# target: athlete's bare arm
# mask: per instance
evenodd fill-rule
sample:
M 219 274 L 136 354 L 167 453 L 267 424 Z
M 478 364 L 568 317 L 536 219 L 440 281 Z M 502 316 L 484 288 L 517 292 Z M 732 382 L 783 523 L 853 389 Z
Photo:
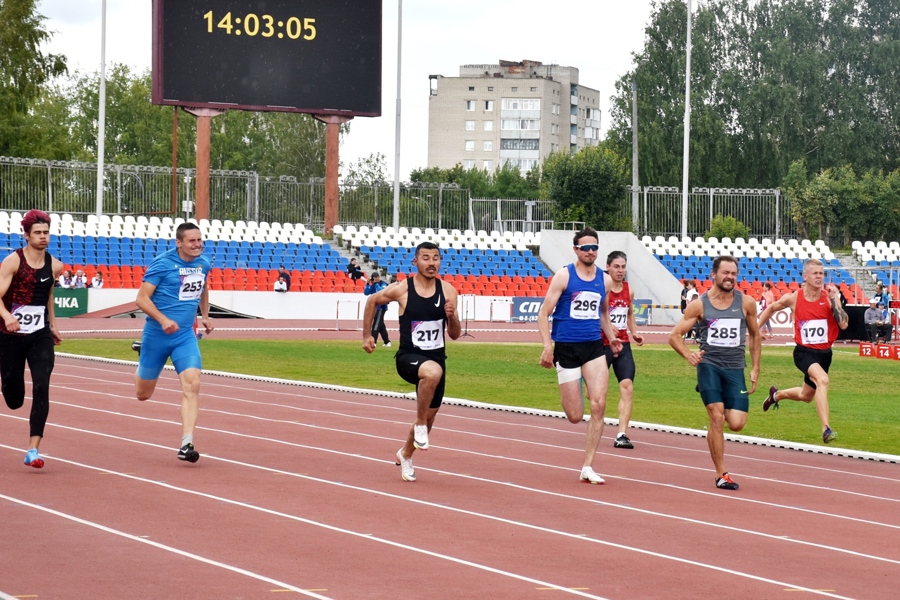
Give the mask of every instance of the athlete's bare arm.
M 759 379 L 761 352 L 761 336 L 756 315 L 756 302 L 750 295 L 743 295 L 742 305 L 745 316 L 748 336 L 748 344 L 751 357 L 751 371 L 750 373 L 751 385 L 747 393 L 754 393 Z
M 19 268 L 20 262 L 18 254 L 12 253 L 5 258 L 0 265 L 0 297 L 4 296 L 7 292 L 12 282 L 13 277 Z M 19 330 L 19 325 L 18 321 L 6 308 L 4 304 L 0 301 L 0 318 L 2 318 L 6 326 L 7 331 L 14 332 Z
M 674 349 L 693 366 L 697 366 L 702 361 L 703 351 L 691 352 L 684 343 L 684 337 L 691 329 L 703 316 L 703 303 L 691 301 L 686 307 L 681 319 L 676 325 L 670 334 L 669 339 L 670 346 Z
M 569 276 L 567 268 L 563 268 L 556 273 L 552 279 L 546 296 L 538 316 L 538 327 L 543 345 L 543 349 L 539 364 L 547 369 L 553 367 L 553 352 L 549 318 L 558 302 L 568 283 Z
M 172 334 L 179 330 L 178 324 L 164 315 L 155 305 L 151 298 L 157 286 L 144 280 L 141 285 L 136 300 L 136 304 L 145 314 L 159 323 L 165 334 Z
M 53 291 L 53 287 L 50 288 L 47 309 L 47 320 L 55 345 L 59 345 L 63 340 L 56 326 L 55 313 L 55 304 Z M 54 281 L 57 280 L 63 269 L 63 263 L 53 257 L 51 264 L 51 268 Z
M 200 301 L 201 323 L 204 327 L 206 334 L 210 334 L 214 329 L 214 325 L 209 315 L 209 291 L 208 286 L 204 285 L 204 287 Z
M 797 295 L 800 291 L 799 290 L 783 296 L 778 300 L 769 305 L 758 317 L 758 326 L 760 327 L 764 326 L 775 312 L 786 309 L 793 309 L 796 304 Z
M 375 348 L 375 341 L 371 331 L 376 308 L 379 305 L 387 304 L 394 301 L 398 302 L 400 315 L 404 313 L 408 295 L 408 285 L 405 280 L 392 283 L 383 289 L 368 296 L 365 307 L 363 321 L 363 349 L 368 353 L 372 353 Z
M 602 330 L 606 337 L 613 352 L 614 356 L 617 356 L 623 347 L 621 340 L 618 339 L 617 332 L 612 326 L 609 313 L 609 296 L 607 292 L 603 298 L 600 315 L 600 325 Z
M 458 339 L 462 332 L 460 320 L 456 308 L 458 304 L 458 293 L 452 284 L 441 280 L 445 300 L 445 314 L 447 318 L 447 334 L 453 340 Z
M 637 331 L 636 319 L 633 308 L 634 302 L 634 291 L 629 288 L 630 295 L 630 299 L 628 313 L 628 329 L 632 338 L 638 346 L 642 346 L 644 339 Z
M 849 318 L 840 301 L 840 292 L 838 288 L 832 284 L 828 284 L 826 287 L 826 291 L 831 305 L 832 313 L 836 322 L 841 330 L 847 329 L 849 322 Z

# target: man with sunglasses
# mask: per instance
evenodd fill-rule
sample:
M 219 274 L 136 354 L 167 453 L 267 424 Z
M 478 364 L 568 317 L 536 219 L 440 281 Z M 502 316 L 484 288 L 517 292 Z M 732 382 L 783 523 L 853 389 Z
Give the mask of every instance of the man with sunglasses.
M 622 344 L 611 324 L 606 290 L 612 283 L 612 279 L 595 265 L 599 249 L 597 232 L 589 227 L 575 234 L 573 242 L 577 260 L 558 271 L 553 277 L 538 318 L 538 325 L 543 344 L 540 365 L 546 368 L 556 367 L 563 410 L 571 423 L 578 423 L 583 420 L 584 408 L 581 383 L 585 383 L 590 404 L 590 412 L 583 465 L 580 476 L 582 483 L 603 484 L 605 480 L 593 470 L 592 464 L 602 435 L 609 376 L 601 329 L 610 341 L 613 357 L 622 351 Z M 551 314 L 553 318 L 552 332 L 549 321 Z

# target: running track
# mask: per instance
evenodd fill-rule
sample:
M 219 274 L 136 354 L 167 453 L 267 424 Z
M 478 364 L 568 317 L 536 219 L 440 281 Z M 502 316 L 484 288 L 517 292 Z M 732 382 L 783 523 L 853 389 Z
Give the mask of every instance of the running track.
M 0 537 L 3 549 L 0 598 L 73 599 L 248 599 L 294 597 L 345 599 L 588 598 L 689 599 L 718 596 L 743 599 L 896 598 L 900 574 L 900 472 L 895 464 L 733 443 L 726 445 L 727 464 L 742 487 L 737 493 L 716 490 L 704 439 L 648 430 L 634 431 L 635 451 L 613 450 L 608 427 L 595 466 L 608 482 L 597 487 L 577 482 L 585 428 L 554 418 L 448 405 L 442 409 L 431 437 L 432 449 L 414 454 L 418 482 L 402 482 L 392 459 L 414 416 L 410 399 L 205 374 L 197 446 L 203 456 L 195 466 L 177 461 L 180 391 L 173 371 L 165 371 L 153 400 L 141 404 L 133 399 L 132 364 L 59 357 L 53 377 L 51 416 L 42 450 L 48 463 L 41 471 L 21 465 L 28 413 L 0 410 Z

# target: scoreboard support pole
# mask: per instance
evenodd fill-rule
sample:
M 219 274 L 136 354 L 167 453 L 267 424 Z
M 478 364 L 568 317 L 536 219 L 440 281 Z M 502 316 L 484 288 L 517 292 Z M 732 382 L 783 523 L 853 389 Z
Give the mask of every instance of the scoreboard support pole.
M 209 195 L 211 118 L 223 114 L 224 111 L 206 108 L 185 108 L 186 111 L 197 118 L 197 131 L 195 189 L 195 206 L 194 215 L 196 220 L 209 219 Z
M 341 125 L 350 121 L 353 117 L 334 115 L 324 115 L 318 114 L 313 117 L 326 124 L 325 180 L 325 195 L 324 222 L 325 236 L 329 237 L 333 235 L 334 226 L 338 224 L 339 216 L 339 193 L 338 178 L 339 156 L 339 135 Z

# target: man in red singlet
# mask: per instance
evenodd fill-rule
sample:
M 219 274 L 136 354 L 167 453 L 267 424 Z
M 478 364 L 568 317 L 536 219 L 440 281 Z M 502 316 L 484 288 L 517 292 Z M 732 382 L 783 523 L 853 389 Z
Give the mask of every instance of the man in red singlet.
M 773 406 L 778 409 L 778 402 L 785 399 L 802 401 L 808 403 L 814 400 L 821 424 L 823 442 L 829 443 L 837 439 L 837 433 L 830 428 L 829 421 L 828 388 L 830 383 L 828 373 L 832 358 L 832 346 L 838 335 L 838 330 L 848 328 L 848 316 L 841 304 L 839 288 L 831 284 L 824 286 L 824 268 L 821 260 L 811 259 L 804 264 L 804 283 L 799 290 L 786 295 L 768 306 L 760 316 L 759 325 L 764 325 L 775 312 L 789 308 L 794 310 L 794 362 L 798 369 L 804 373 L 804 386 L 780 390 L 772 386 L 763 405 L 764 412 Z
M 618 406 L 618 432 L 614 442 L 614 447 L 624 449 L 633 449 L 633 444 L 627 434 L 632 411 L 633 389 L 633 382 L 636 372 L 636 368 L 630 345 L 629 333 L 639 347 L 643 344 L 643 336 L 638 333 L 635 316 L 633 310 L 634 293 L 625 280 L 627 265 L 627 255 L 621 251 L 612 251 L 607 258 L 607 271 L 612 281 L 607 290 L 609 312 L 611 324 L 622 344 L 622 350 L 616 355 L 610 345 L 605 333 L 601 330 L 602 337 L 608 366 L 612 368 L 619 383 L 620 395 Z
M 63 265 L 46 251 L 50 238 L 50 216 L 41 211 L 31 210 L 21 219 L 26 245 L 7 256 L 0 264 L 0 321 L 0 377 L 2 381 L 2 394 L 9 408 L 15 410 L 23 406 L 26 392 L 24 376 L 26 361 L 31 372 L 32 384 L 32 406 L 29 420 L 30 438 L 24 461 L 27 466 L 42 468 L 45 462 L 38 453 L 49 411 L 49 385 L 55 359 L 54 345 L 62 342 L 55 321 L 53 293 L 53 285 L 62 272 Z

